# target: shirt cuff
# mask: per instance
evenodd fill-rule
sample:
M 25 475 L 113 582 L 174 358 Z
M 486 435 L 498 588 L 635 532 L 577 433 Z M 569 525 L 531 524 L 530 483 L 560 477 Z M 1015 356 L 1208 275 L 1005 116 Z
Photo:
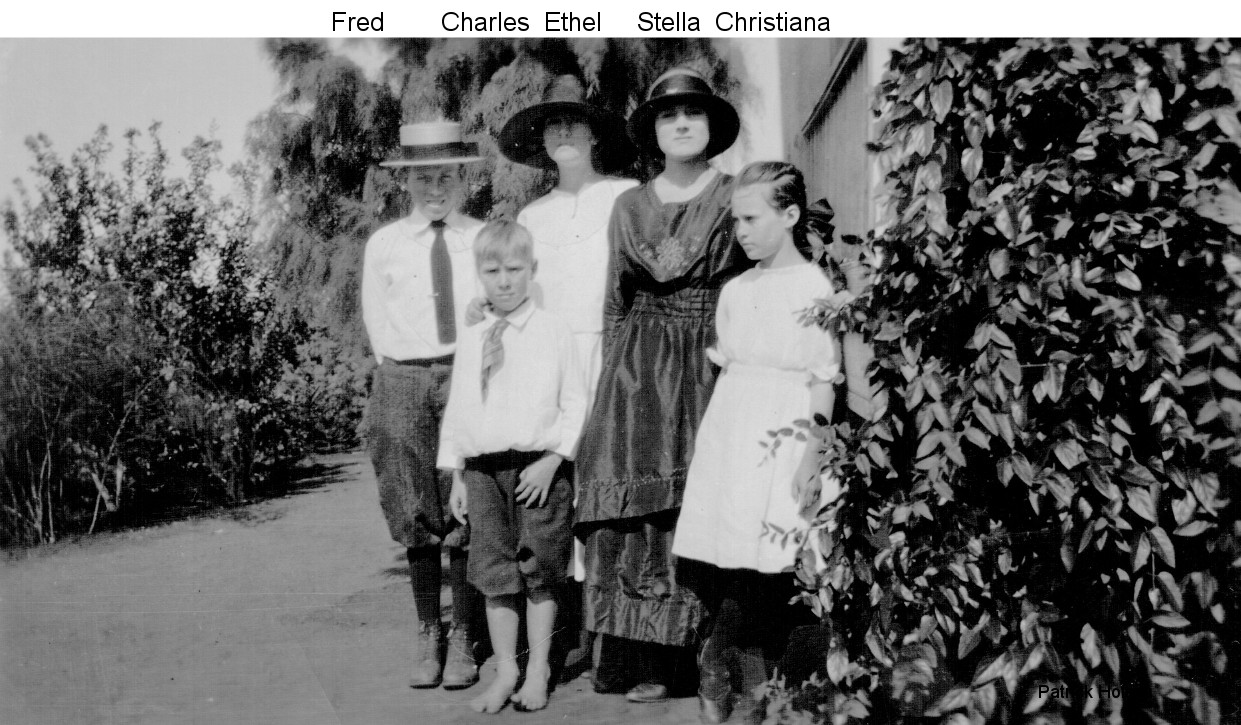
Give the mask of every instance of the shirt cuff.
M 464 469 L 464 459 L 453 452 L 442 447 L 437 456 L 437 468 L 447 470 Z
M 567 461 L 571 461 L 575 460 L 577 448 L 577 443 L 575 440 L 572 445 L 568 446 L 562 445 L 555 448 L 550 451 L 560 455 Z

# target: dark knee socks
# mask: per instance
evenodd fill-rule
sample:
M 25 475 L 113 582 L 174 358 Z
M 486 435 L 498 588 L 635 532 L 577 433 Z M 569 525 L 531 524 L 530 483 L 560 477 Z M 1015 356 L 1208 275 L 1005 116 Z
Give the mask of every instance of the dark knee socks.
M 439 547 L 407 548 L 415 606 L 419 622 L 439 622 L 441 617 L 440 598 L 442 583 L 442 567 Z M 449 576 L 453 602 L 453 624 L 468 631 L 476 627 L 482 614 L 481 598 L 477 590 L 467 582 L 467 552 L 455 548 L 449 550 L 450 558 Z
M 467 580 L 467 552 L 452 547 L 449 551 L 450 559 L 450 585 L 452 593 L 453 605 L 452 617 L 454 626 L 473 633 L 475 637 L 481 637 L 486 630 L 481 595 Z M 482 627 L 478 626 L 482 619 Z
M 439 623 L 440 616 L 441 564 L 439 547 L 434 547 L 407 548 L 407 555 L 411 577 L 411 583 L 419 623 Z

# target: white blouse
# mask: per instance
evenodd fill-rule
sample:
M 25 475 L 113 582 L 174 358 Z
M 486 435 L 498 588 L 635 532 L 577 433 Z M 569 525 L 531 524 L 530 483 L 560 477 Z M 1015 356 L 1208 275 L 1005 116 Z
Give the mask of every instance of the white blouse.
M 577 194 L 556 189 L 525 207 L 518 215 L 518 221 L 531 232 L 538 269 L 532 288 L 532 295 L 542 307 L 560 316 L 575 333 L 601 333 L 603 323 L 603 309 L 609 253 L 608 227 L 615 200 L 623 191 L 638 185 L 638 181 L 605 177 L 584 187 Z

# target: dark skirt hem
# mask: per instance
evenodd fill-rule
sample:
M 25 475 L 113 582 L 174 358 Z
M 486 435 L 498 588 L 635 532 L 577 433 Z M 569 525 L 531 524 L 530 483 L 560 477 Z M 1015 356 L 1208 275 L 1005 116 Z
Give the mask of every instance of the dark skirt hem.
M 641 517 L 679 508 L 683 497 L 687 468 L 678 468 L 669 476 L 651 476 L 643 478 L 579 481 L 574 526 L 600 522 Z
M 682 646 L 695 642 L 703 617 L 703 607 L 697 600 L 663 601 L 625 598 L 612 591 L 606 591 L 597 587 L 588 587 L 585 593 L 585 602 L 587 629 L 593 632 L 635 640 L 665 645 Z

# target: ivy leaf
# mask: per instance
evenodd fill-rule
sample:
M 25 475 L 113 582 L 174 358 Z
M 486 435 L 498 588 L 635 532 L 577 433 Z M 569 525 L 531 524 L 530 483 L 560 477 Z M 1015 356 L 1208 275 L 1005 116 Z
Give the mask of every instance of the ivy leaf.
M 1175 551 L 1171 541 L 1166 532 L 1160 526 L 1155 526 L 1150 531 L 1154 549 L 1158 551 L 1160 555 L 1169 566 L 1176 567 L 1176 562 Z
M 1215 524 L 1211 522 L 1203 520 L 1197 520 L 1178 527 L 1173 533 L 1176 535 L 1184 537 L 1193 537 L 1198 535 L 1209 529 L 1215 528 Z
M 957 653 L 958 659 L 965 659 L 977 646 L 981 640 L 982 625 L 972 628 L 963 630 L 958 643 Z
M 952 106 L 953 94 L 953 90 L 951 82 L 947 80 L 943 80 L 934 87 L 931 96 L 931 102 L 937 121 L 942 123 Z
M 965 430 L 964 436 L 970 442 L 979 448 L 985 450 L 990 450 L 990 440 L 986 433 L 978 428 L 969 425 Z
M 1085 452 L 1080 443 L 1074 440 L 1063 441 L 1056 445 L 1054 451 L 1056 456 L 1063 466 L 1069 471 L 1086 460 Z
M 1009 459 L 1011 462 L 1013 470 L 1017 477 L 1027 484 L 1033 481 L 1034 475 L 1032 467 L 1024 455 L 1019 452 L 1014 452 Z
M 1101 662 L 1101 656 L 1098 644 L 1097 633 L 1090 624 L 1085 624 L 1081 630 L 1080 637 L 1082 652 L 1091 667 L 1097 667 Z
M 1140 99 L 1140 103 L 1143 114 L 1152 121 L 1158 121 L 1163 119 L 1162 108 L 1162 97 L 1157 87 L 1153 86 L 1149 86 L 1142 93 Z
M 977 179 L 981 171 L 983 162 L 983 153 L 982 149 L 976 146 L 972 146 L 962 151 L 962 168 L 968 180 L 972 182 Z
M 971 405 L 977 419 L 992 436 L 998 435 L 999 431 L 996 424 L 996 419 L 992 411 L 979 400 L 975 399 Z
M 1219 367 L 1212 372 L 1212 376 L 1217 383 L 1230 390 L 1237 391 L 1241 391 L 1241 376 L 1238 376 L 1236 372 L 1226 367 Z
M 1153 144 L 1159 143 L 1159 136 L 1152 126 L 1146 121 L 1139 120 L 1134 122 L 1132 126 L 1134 134 L 1141 138 L 1146 140 Z
M 1170 629 L 1177 629 L 1189 626 L 1190 624 L 1189 620 L 1177 613 L 1163 613 L 1153 617 L 1152 622 L 1159 626 Z
M 1143 288 L 1140 278 L 1132 271 L 1125 269 L 1116 273 L 1115 278 L 1117 283 L 1122 286 L 1133 291 L 1139 291 Z
M 1126 495 L 1128 505 L 1132 510 L 1144 519 L 1153 523 L 1157 522 L 1152 499 L 1150 493 L 1147 489 L 1139 488 L 1133 488 L 1128 491 Z
M 1009 272 L 1010 266 L 1009 252 L 1007 248 L 1000 248 L 992 252 L 989 256 L 989 265 L 992 276 L 998 280 L 1002 278 Z
M 1011 241 L 1015 241 L 1016 237 L 1016 231 L 1007 207 L 1001 207 L 995 218 L 995 224 L 998 231 L 1006 238 Z
M 833 684 L 839 684 L 849 670 L 849 660 L 847 654 L 843 649 L 838 648 L 833 650 L 828 656 L 826 662 L 829 678 Z
M 932 717 L 939 716 L 962 708 L 969 704 L 971 697 L 971 690 L 967 687 L 954 687 L 947 692 L 943 697 L 927 710 L 925 714 Z
M 1229 182 L 1221 181 L 1213 192 L 1205 189 L 1199 191 L 1193 201 L 1194 209 L 1199 215 L 1224 225 L 1235 233 L 1241 233 L 1241 193 L 1236 186 Z
M 1145 566 L 1149 558 L 1151 551 L 1151 545 L 1148 535 L 1144 533 L 1139 536 L 1138 544 L 1135 548 L 1132 564 L 1132 568 L 1135 572 Z
M 1183 600 L 1180 588 L 1175 581 L 1171 573 L 1166 571 L 1162 571 L 1157 575 L 1156 580 L 1164 596 L 1165 600 L 1172 604 L 1173 608 L 1179 613 L 1183 608 Z
M 1241 288 L 1241 258 L 1230 252 L 1222 255 L 1222 260 L 1225 270 L 1235 285 Z
M 1179 383 L 1183 387 L 1192 387 L 1206 383 L 1210 378 L 1209 372 L 1201 368 L 1192 370 L 1180 379 Z
M 1059 400 L 1062 394 L 1064 378 L 1064 369 L 1059 364 L 1051 363 L 1045 366 L 1042 382 L 1043 388 L 1049 399 L 1055 402 Z

